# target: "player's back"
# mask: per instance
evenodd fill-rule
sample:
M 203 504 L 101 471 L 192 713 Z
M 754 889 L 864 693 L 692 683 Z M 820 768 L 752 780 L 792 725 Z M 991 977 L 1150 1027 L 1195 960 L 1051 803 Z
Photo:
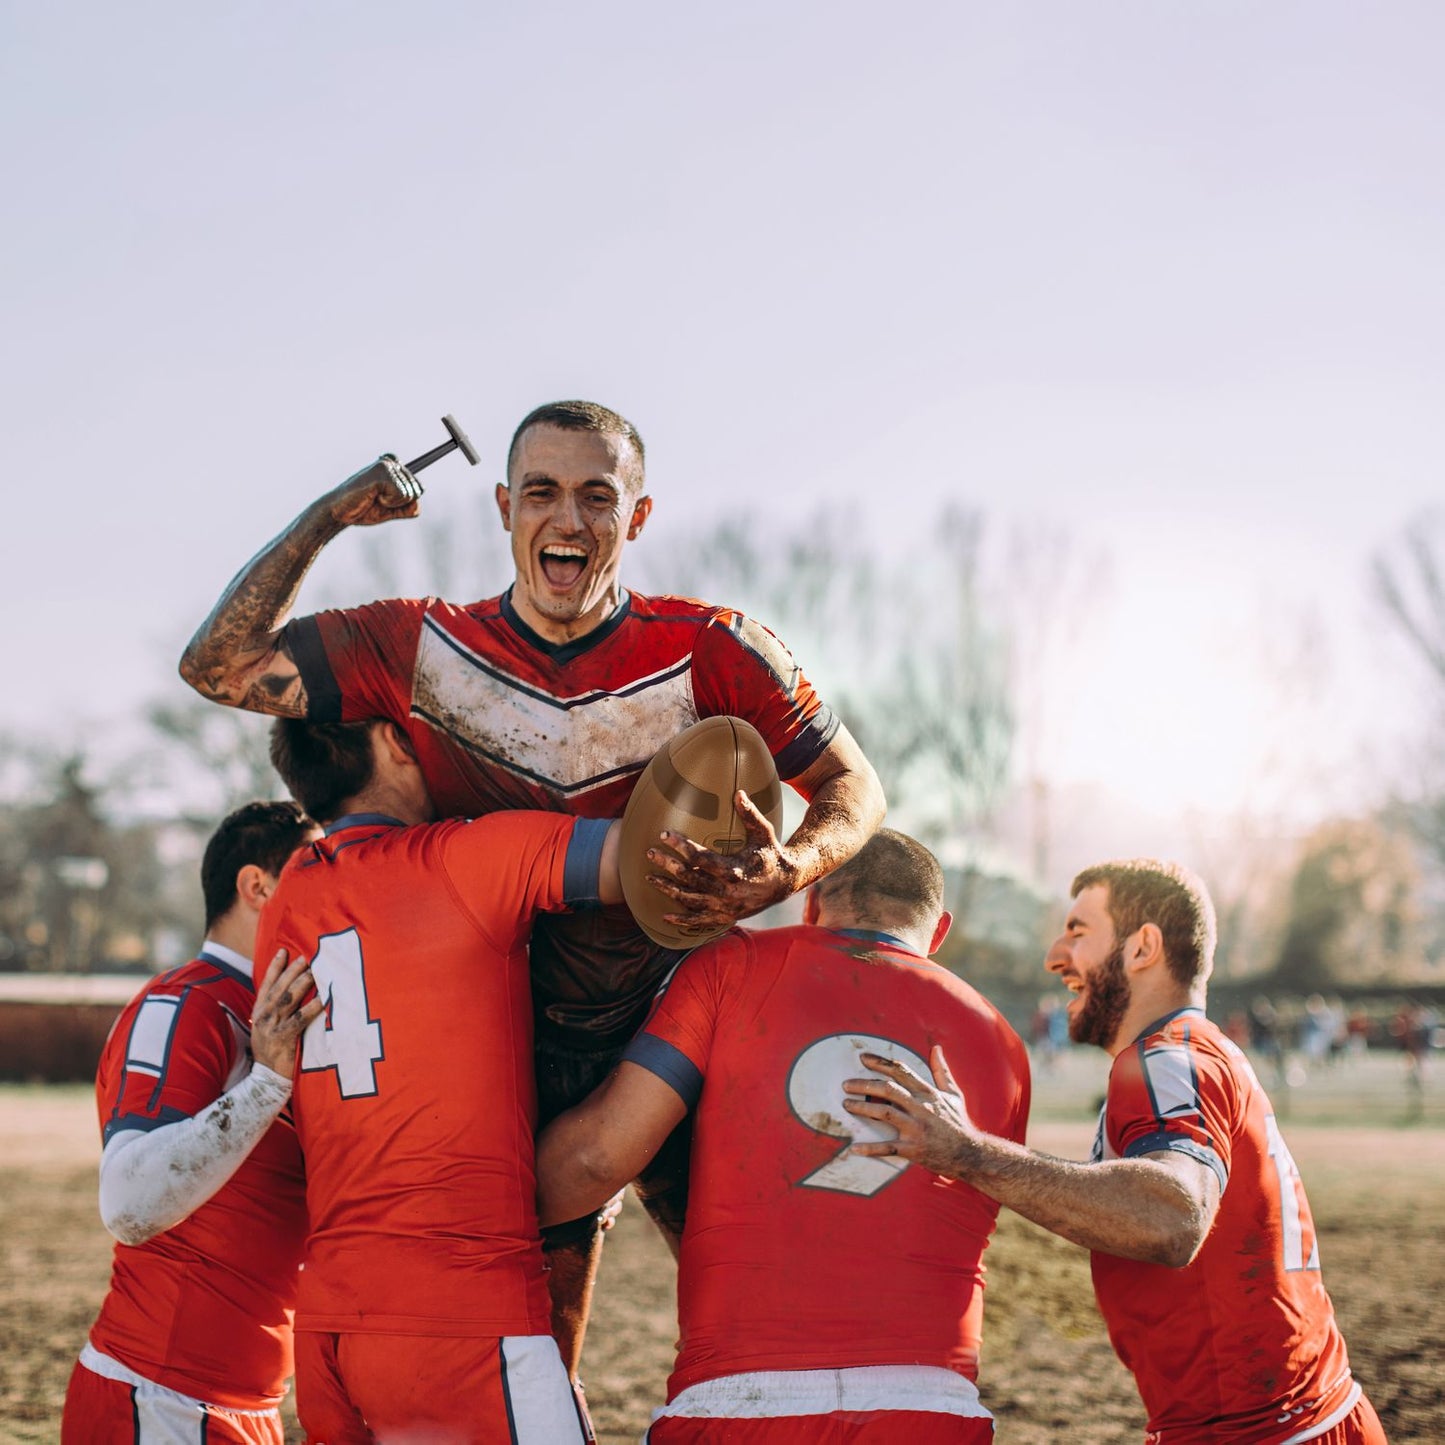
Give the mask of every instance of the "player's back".
M 185 1219 L 138 1245 L 115 1245 L 110 1288 L 89 1338 L 96 1349 L 158 1384 L 221 1405 L 244 1409 L 266 1408 L 280 1399 L 292 1367 L 290 1326 L 306 1220 L 301 1159 L 289 1113 L 270 1127 L 224 1185 Z M 117 1132 L 151 1129 L 197 1115 L 243 1078 L 250 1068 L 249 1033 L 255 988 L 235 961 L 204 955 L 149 982 L 112 1026 L 97 1073 L 96 1092 L 102 1135 L 107 1143 Z
M 728 936 L 684 984 L 716 1021 L 703 1064 L 679 1290 L 681 1349 L 669 1396 L 699 1380 L 726 1373 L 920 1362 L 975 1375 L 982 1316 L 983 1255 L 999 1206 L 968 1186 L 944 1182 L 899 1160 L 844 1157 L 851 1137 L 873 1127 L 842 1110 L 842 1080 L 864 1072 L 857 1055 L 864 1048 L 903 1059 L 926 1077 L 931 1046 L 942 1045 L 982 1127 L 1022 1140 L 1030 1094 L 1024 1045 L 990 1005 L 952 974 L 880 935 L 802 927 Z
M 1103 1158 L 1180 1143 L 1217 1163 L 1227 1177 L 1214 1223 L 1194 1261 L 1181 1270 L 1094 1254 L 1095 1291 L 1119 1356 L 1135 1374 L 1151 1425 L 1165 1440 L 1202 1438 L 1258 1442 L 1284 1441 L 1355 1402 L 1347 1355 L 1320 1272 L 1318 1240 L 1304 1188 L 1264 1092 L 1243 1052 L 1199 1011 L 1191 1008 L 1161 1021 L 1115 1059 L 1094 1157 Z
M 483 820 L 404 828 L 384 820 L 349 819 L 292 859 L 264 919 L 258 947 L 306 954 L 327 1010 L 304 1035 L 293 1104 L 306 1164 L 311 1227 L 298 1310 L 298 1327 L 329 1330 L 502 1335 L 546 1332 L 549 1315 L 536 1222 L 533 1153 L 535 1108 L 525 936 L 536 907 L 561 907 L 563 863 L 573 821 L 539 814 L 498 814 Z

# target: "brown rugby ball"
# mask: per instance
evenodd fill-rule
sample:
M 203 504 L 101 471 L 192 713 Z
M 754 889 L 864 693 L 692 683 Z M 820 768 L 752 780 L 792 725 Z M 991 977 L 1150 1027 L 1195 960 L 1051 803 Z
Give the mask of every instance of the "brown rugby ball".
M 705 848 L 724 854 L 740 851 L 747 838 L 732 797 L 741 788 L 779 833 L 782 826 L 782 790 L 773 759 L 761 735 L 750 723 L 732 716 L 705 718 L 674 737 L 658 751 L 638 780 L 624 813 L 620 838 L 620 870 L 624 898 L 637 923 L 652 941 L 669 948 L 694 948 L 727 930 L 721 928 L 703 935 L 685 933 L 663 921 L 663 914 L 676 910 L 673 901 L 645 880 L 652 867 L 645 854 L 650 847 L 662 847 L 658 837 L 664 829 L 682 834 Z

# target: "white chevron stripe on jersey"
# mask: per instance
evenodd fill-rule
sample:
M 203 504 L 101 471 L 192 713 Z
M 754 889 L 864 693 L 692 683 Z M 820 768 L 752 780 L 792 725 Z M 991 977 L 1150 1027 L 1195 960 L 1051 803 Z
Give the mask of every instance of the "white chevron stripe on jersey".
M 1144 1070 L 1158 1117 L 1162 1119 L 1178 1116 L 1197 1115 L 1200 1111 L 1198 1088 L 1189 1051 L 1186 1047 L 1170 1045 L 1146 1050 L 1144 1054 Z
M 556 698 L 484 661 L 427 620 L 422 629 L 413 684 L 412 714 L 511 771 L 564 794 L 578 793 L 616 776 L 639 771 L 663 744 L 699 719 L 692 689 L 690 657 L 632 683 L 621 693 L 592 691 L 574 698 Z

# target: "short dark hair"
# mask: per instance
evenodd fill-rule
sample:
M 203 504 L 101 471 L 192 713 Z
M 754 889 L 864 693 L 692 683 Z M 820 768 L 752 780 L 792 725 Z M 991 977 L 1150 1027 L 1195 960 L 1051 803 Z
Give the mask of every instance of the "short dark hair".
M 277 876 L 289 857 L 315 827 L 312 819 L 295 801 L 251 802 L 227 815 L 206 844 L 201 865 L 201 880 L 207 930 L 231 909 L 237 899 L 236 878 L 243 867 L 253 865 Z
M 291 718 L 277 718 L 273 724 L 270 745 L 270 760 L 293 797 L 314 817 L 323 822 L 332 822 L 340 813 L 343 804 L 370 784 L 376 763 L 371 738 L 372 720 L 348 723 L 320 723 Z
M 814 885 L 820 900 L 834 907 L 842 907 L 858 919 L 909 926 L 935 921 L 943 912 L 944 880 L 941 865 L 928 849 L 906 834 L 881 827 L 853 857 L 838 866 Z
M 1114 925 L 1116 940 L 1121 942 L 1148 922 L 1160 928 L 1167 965 L 1175 980 L 1188 988 L 1208 978 L 1212 969 L 1217 933 L 1215 910 L 1206 887 L 1197 875 L 1178 864 L 1150 859 L 1108 861 L 1082 870 L 1073 880 L 1070 897 L 1075 899 L 1087 888 L 1103 885 L 1108 889 L 1107 910 Z
M 514 432 L 507 457 L 507 478 L 510 485 L 511 473 L 520 441 L 526 431 L 535 426 L 548 425 L 567 430 L 619 436 L 631 444 L 636 455 L 636 478 L 639 488 L 643 483 L 645 468 L 645 450 L 643 442 L 635 426 L 618 413 L 602 405 L 584 400 L 566 400 L 543 404 L 525 416 Z

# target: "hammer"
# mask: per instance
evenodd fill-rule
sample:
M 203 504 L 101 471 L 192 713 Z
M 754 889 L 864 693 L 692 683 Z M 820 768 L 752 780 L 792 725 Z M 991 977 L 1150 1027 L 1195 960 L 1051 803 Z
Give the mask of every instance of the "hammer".
M 415 473 L 427 467 L 452 451 L 459 449 L 472 466 L 479 464 L 479 455 L 469 439 L 449 414 L 440 418 L 451 438 L 406 464 L 408 471 Z

